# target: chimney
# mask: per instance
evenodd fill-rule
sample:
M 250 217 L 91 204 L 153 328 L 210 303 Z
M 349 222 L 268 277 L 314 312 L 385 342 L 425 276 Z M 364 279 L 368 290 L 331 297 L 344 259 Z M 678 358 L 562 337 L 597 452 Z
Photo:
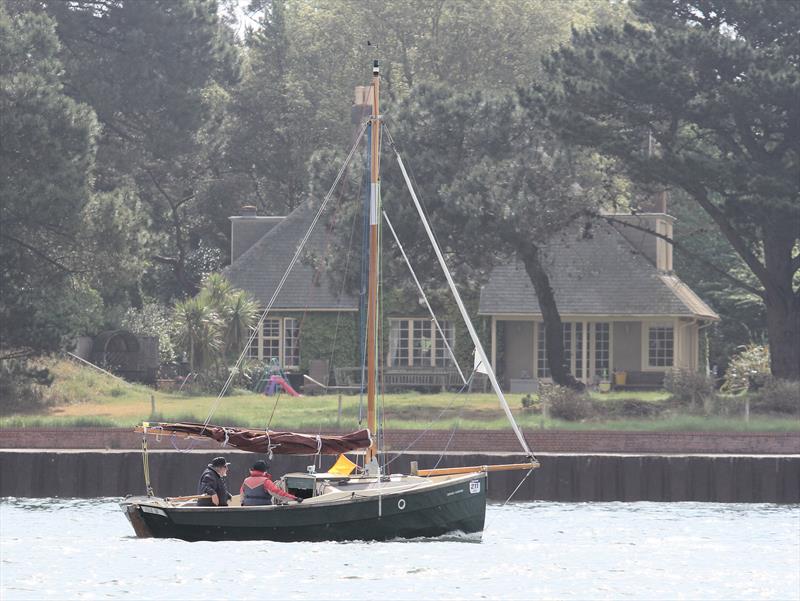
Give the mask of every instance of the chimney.
M 620 233 L 627 240 L 661 272 L 673 272 L 673 246 L 668 240 L 673 240 L 673 226 L 675 219 L 666 213 L 668 194 L 667 189 L 655 193 L 639 204 L 641 212 L 633 214 L 613 214 L 614 219 L 622 222 L 613 225 Z
M 241 207 L 239 216 L 230 216 L 231 226 L 231 264 L 235 261 L 266 234 L 285 218 L 281 216 L 258 216 L 256 207 L 252 205 L 246 205 Z

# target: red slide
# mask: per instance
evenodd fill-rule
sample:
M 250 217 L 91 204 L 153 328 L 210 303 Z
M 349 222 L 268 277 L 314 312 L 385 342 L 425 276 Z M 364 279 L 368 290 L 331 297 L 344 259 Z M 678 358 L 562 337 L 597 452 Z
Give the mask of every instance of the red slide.
M 285 392 L 294 397 L 300 397 L 301 395 L 282 377 L 277 375 L 273 375 L 270 379 L 271 383 L 281 386 Z

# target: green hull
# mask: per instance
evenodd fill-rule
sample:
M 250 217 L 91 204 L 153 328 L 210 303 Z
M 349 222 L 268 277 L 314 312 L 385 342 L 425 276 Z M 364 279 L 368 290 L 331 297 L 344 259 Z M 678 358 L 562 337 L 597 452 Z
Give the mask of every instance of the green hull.
M 257 507 L 172 507 L 159 500 L 142 497 L 129 499 L 121 504 L 139 537 L 174 538 L 191 541 L 252 540 L 292 541 L 384 540 L 400 538 L 434 537 L 453 532 L 475 533 L 483 531 L 486 505 L 486 474 L 477 473 L 429 486 L 367 497 L 356 494 L 331 502 L 312 502 L 296 505 Z

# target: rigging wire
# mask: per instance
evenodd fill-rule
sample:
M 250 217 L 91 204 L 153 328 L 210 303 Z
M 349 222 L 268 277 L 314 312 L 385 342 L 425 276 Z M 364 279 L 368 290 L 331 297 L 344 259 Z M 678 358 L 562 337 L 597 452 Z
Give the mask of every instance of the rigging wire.
M 466 379 L 461 369 L 459 364 L 434 312 L 410 262 L 387 214 L 383 211 L 383 216 L 405 261 L 419 292 L 421 295 L 430 314 L 438 332 L 443 341 L 463 383 L 466 383 Z
M 386 463 L 387 466 L 392 463 L 409 450 L 431 430 L 434 423 L 438 421 L 452 406 L 454 403 L 467 388 L 473 377 L 476 372 L 474 370 L 466 382 L 453 396 L 448 404 L 432 419 L 428 423 L 423 431 L 403 449 L 396 454 L 395 457 Z M 466 398 L 465 396 L 462 405 L 466 403 Z
M 247 353 L 253 340 L 262 326 L 276 300 L 292 269 L 298 260 L 303 249 L 327 205 L 356 150 L 366 129 L 366 124 L 364 124 L 328 192 L 324 198 L 309 228 L 297 248 L 295 253 L 272 296 L 237 360 L 220 392 L 207 417 L 204 421 L 201 433 L 207 428 L 213 415 L 221 402 Z
M 516 493 L 525 481 L 533 472 L 535 468 L 531 468 L 525 475 L 503 504 L 502 506 L 506 505 Z

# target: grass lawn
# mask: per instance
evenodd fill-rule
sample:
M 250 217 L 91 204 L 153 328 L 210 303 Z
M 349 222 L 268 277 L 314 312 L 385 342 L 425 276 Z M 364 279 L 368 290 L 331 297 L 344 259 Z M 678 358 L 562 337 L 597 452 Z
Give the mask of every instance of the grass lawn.
M 341 419 L 337 422 L 338 394 L 295 398 L 285 394 L 275 398 L 240 390 L 231 395 L 218 400 L 216 396 L 201 396 L 155 391 L 145 386 L 124 383 L 94 370 L 68 361 L 53 361 L 47 364 L 56 377 L 54 383 L 45 393 L 52 406 L 41 413 L 8 415 L 0 418 L 0 428 L 27 427 L 130 427 L 143 421 L 203 421 L 216 404 L 212 423 L 265 428 L 274 409 L 271 429 L 317 431 L 336 428 L 355 429 L 358 425 L 359 395 L 342 395 Z M 387 428 L 407 429 L 424 428 L 449 429 L 456 425 L 463 429 L 506 429 L 508 423 L 494 395 L 481 393 L 467 394 L 448 393 L 426 394 L 408 392 L 387 394 L 382 400 Z M 800 431 L 800 421 L 790 418 L 752 417 L 748 425 L 740 418 L 702 416 L 678 414 L 652 419 L 625 419 L 601 421 L 570 422 L 558 420 L 543 420 L 537 411 L 522 409 L 521 402 L 522 394 L 508 394 L 507 398 L 520 426 L 526 429 L 557 429 L 590 430 L 594 429 L 639 430 Z M 657 402 L 668 397 L 666 392 L 627 392 L 592 394 L 597 399 L 634 399 Z M 155 413 L 151 413 L 151 395 L 154 401 Z

